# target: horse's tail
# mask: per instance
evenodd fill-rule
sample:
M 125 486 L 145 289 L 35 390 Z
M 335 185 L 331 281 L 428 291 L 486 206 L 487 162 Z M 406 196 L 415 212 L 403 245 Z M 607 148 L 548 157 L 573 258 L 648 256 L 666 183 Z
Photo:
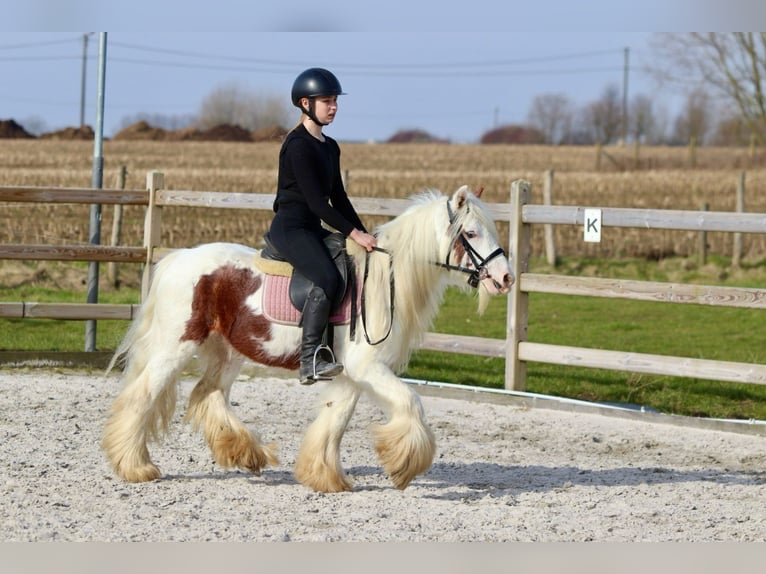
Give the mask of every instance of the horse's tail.
M 142 303 L 137 316 L 133 321 L 126 334 L 118 346 L 107 367 L 106 375 L 117 365 L 121 367 L 135 367 L 140 365 L 133 365 L 135 359 L 148 356 L 151 339 L 150 335 L 154 320 L 157 295 L 157 286 L 174 258 L 174 253 L 170 253 L 158 262 L 154 267 L 149 291 L 147 297 Z

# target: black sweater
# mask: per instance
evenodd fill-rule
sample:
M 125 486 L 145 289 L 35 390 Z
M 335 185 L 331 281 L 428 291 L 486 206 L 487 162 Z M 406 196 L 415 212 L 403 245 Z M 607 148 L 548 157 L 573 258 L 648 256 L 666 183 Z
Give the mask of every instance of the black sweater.
M 347 236 L 356 228 L 366 231 L 350 201 L 344 189 L 340 169 L 340 147 L 333 138 L 326 136 L 324 142 L 319 141 L 308 132 L 302 124 L 287 135 L 280 151 L 277 195 L 273 207 L 275 212 L 280 211 L 280 216 L 284 216 L 289 210 L 289 218 L 293 224 L 298 224 L 309 229 L 320 227 L 320 220 Z

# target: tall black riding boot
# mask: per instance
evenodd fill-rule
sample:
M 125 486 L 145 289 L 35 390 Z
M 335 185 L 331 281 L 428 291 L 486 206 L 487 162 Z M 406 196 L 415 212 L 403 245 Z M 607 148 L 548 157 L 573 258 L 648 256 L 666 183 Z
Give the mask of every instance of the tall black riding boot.
M 341 373 L 344 365 L 335 362 L 329 347 L 322 345 L 322 338 L 329 318 L 331 303 L 322 288 L 314 286 L 310 292 L 303 308 L 302 322 L 303 330 L 300 361 L 300 383 L 308 385 L 312 384 L 318 380 L 327 380 Z

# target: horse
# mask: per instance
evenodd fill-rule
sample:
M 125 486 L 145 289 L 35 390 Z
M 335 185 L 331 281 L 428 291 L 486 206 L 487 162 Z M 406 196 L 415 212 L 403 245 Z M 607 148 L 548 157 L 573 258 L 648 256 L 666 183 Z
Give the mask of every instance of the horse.
M 499 244 L 495 224 L 478 191 L 462 186 L 449 196 L 431 188 L 412 196 L 406 211 L 375 228 L 380 252 L 369 253 L 349 239 L 346 247 L 361 293 L 361 309 L 349 324 L 334 326 L 334 351 L 345 370 L 321 389 L 318 412 L 305 431 L 292 471 L 298 482 L 317 492 L 351 491 L 353 486 L 340 461 L 340 443 L 361 394 L 366 391 L 383 411 L 385 422 L 372 427 L 375 451 L 391 483 L 403 491 L 415 477 L 430 469 L 436 450 L 435 437 L 427 422 L 419 395 L 399 377 L 434 320 L 448 285 L 478 288 L 479 313 L 483 313 L 491 296 L 508 293 L 514 281 L 508 258 Z M 177 402 L 176 386 L 183 368 L 196 355 L 202 374 L 192 391 L 184 421 L 201 430 L 217 464 L 225 468 L 238 468 L 259 475 L 266 466 L 279 464 L 275 445 L 263 443 L 258 433 L 247 428 L 233 411 L 229 399 L 231 387 L 246 359 L 258 365 L 298 370 L 301 326 L 276 323 L 265 316 L 261 294 L 267 277 L 252 263 L 261 250 L 234 243 L 210 243 L 172 251 L 154 265 L 148 294 L 108 366 L 107 373 L 118 364 L 122 367 L 122 389 L 113 403 L 103 432 L 102 447 L 116 475 L 129 483 L 160 479 L 160 471 L 150 458 L 147 444 L 166 433 Z

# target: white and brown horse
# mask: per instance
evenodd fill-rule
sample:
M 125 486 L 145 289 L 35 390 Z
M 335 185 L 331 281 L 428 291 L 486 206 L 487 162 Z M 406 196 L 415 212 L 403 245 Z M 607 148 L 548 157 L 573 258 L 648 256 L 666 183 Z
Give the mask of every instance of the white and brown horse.
M 408 210 L 376 229 L 378 244 L 386 253 L 366 253 L 349 240 L 347 248 L 356 268 L 359 288 L 363 288 L 364 321 L 354 316 L 354 338 L 350 338 L 350 324 L 335 328 L 334 351 L 345 372 L 323 386 L 318 414 L 306 431 L 293 470 L 298 481 L 319 492 L 349 491 L 352 486 L 340 463 L 340 443 L 361 393 L 366 390 L 386 414 L 386 422 L 373 428 L 375 447 L 382 465 L 395 486 L 403 490 L 413 478 L 431 468 L 436 444 L 417 393 L 397 377 L 431 325 L 448 285 L 469 284 L 479 289 L 479 307 L 482 312 L 490 296 L 508 292 L 514 280 L 487 206 L 465 185 L 449 197 L 431 190 L 414 197 Z M 214 243 L 171 252 L 156 265 L 149 294 L 110 364 L 123 363 L 123 389 L 115 401 L 101 442 L 115 473 L 128 482 L 150 481 L 160 477 L 160 471 L 150 458 L 147 443 L 165 432 L 175 409 L 177 380 L 185 365 L 196 355 L 205 371 L 191 393 L 186 419 L 202 430 L 217 463 L 224 467 L 240 467 L 258 475 L 265 466 L 279 464 L 272 446 L 262 443 L 258 434 L 246 428 L 233 411 L 229 401 L 230 388 L 246 358 L 258 364 L 298 369 L 301 327 L 274 322 L 264 313 L 262 292 L 266 277 L 253 263 L 259 251 L 238 244 Z

